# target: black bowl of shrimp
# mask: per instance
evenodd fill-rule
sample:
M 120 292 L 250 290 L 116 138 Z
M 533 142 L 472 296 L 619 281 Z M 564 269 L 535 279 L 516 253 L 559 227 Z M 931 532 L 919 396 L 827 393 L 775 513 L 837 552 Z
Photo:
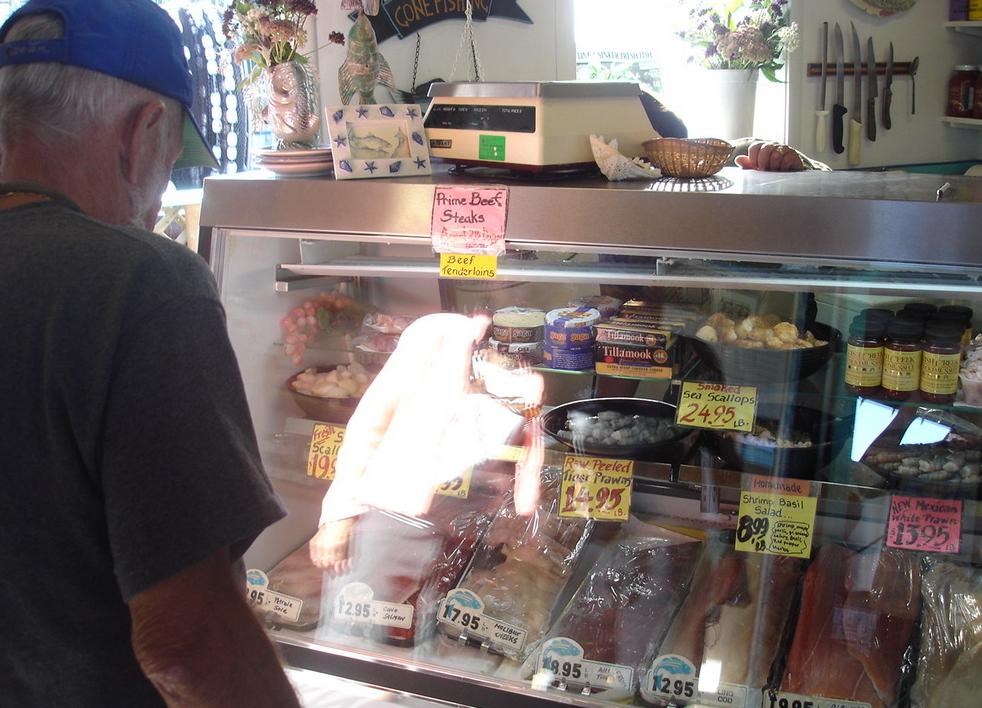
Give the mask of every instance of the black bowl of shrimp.
M 662 401 L 636 398 L 617 397 L 577 400 L 555 407 L 542 416 L 543 429 L 552 438 L 574 453 L 602 457 L 678 464 L 690 448 L 697 431 L 674 425 L 676 406 Z

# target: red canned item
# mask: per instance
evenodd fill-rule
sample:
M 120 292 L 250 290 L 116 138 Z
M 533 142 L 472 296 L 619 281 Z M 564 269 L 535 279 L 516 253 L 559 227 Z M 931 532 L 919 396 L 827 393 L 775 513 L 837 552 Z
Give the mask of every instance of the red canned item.
M 948 85 L 948 98 L 946 115 L 952 117 L 972 117 L 973 109 L 975 98 L 975 87 L 979 72 L 976 66 L 970 65 L 956 65 L 953 70 Z

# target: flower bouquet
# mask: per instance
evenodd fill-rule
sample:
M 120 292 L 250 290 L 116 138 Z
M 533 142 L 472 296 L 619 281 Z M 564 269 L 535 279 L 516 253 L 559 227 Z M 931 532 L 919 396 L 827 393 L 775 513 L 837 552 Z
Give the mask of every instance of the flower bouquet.
M 270 125 L 280 142 L 279 148 L 313 148 L 317 140 L 320 124 L 316 82 L 307 65 L 309 59 L 300 51 L 307 41 L 306 21 L 318 11 L 313 0 L 233 0 L 223 16 L 223 32 L 228 40 L 233 59 L 237 63 L 252 63 L 252 71 L 242 83 L 251 88 L 247 95 L 252 112 Z
M 784 66 L 783 57 L 799 46 L 799 31 L 796 23 L 791 22 L 788 10 L 788 0 L 730 0 L 720 1 L 704 0 L 689 11 L 689 26 L 678 33 L 681 38 L 702 51 L 691 59 L 710 69 L 734 69 L 759 70 L 768 80 L 778 82 L 776 72 Z

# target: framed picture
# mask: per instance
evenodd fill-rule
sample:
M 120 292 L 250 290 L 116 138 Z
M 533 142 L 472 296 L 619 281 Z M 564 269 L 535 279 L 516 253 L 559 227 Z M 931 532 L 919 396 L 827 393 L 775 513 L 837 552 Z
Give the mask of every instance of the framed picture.
M 413 104 L 383 104 L 379 105 L 352 105 L 326 108 L 336 179 L 353 179 L 429 175 L 432 171 L 420 107 Z

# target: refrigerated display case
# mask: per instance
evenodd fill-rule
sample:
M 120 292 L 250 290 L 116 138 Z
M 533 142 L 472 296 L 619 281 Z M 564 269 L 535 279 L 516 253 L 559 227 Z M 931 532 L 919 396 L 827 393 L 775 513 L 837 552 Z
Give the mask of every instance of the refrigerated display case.
M 248 174 L 206 180 L 200 246 L 218 280 L 267 471 L 291 514 L 265 532 L 247 553 L 249 595 L 289 664 L 383 687 L 470 706 L 606 705 L 850 706 L 953 705 L 979 688 L 976 667 L 982 647 L 982 550 L 979 502 L 982 412 L 971 313 L 982 313 L 982 183 L 952 178 L 893 173 L 754 173 L 728 169 L 712 180 L 611 183 L 590 177 L 533 183 L 501 174 L 439 172 L 430 178 L 341 182 Z M 507 247 L 493 280 L 442 278 L 430 238 L 435 186 L 507 188 Z M 441 328 L 422 316 L 441 313 L 501 315 L 468 361 L 434 373 Z M 347 566 L 330 575 L 312 564 L 307 545 L 322 520 L 351 518 Z M 506 376 L 538 376 L 544 385 L 541 407 L 521 409 L 481 388 L 479 364 Z M 543 441 L 538 501 L 527 515 L 515 513 L 514 470 L 528 470 L 530 439 Z M 357 502 L 342 487 L 337 455 L 345 431 L 366 450 Z M 912 346 L 893 345 L 910 319 L 922 324 Z M 960 327 L 953 343 L 941 319 Z M 361 395 L 387 400 L 357 408 Z M 401 405 L 404 431 L 392 432 Z

